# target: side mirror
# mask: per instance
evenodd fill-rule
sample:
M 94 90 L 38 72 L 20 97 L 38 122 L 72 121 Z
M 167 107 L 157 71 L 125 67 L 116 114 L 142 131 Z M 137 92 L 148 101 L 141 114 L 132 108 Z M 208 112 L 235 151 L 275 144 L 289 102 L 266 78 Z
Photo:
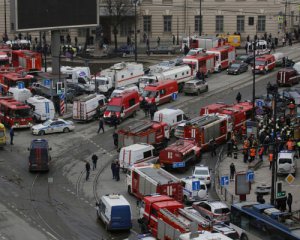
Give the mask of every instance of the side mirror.
M 97 202 L 95 203 L 96 207 L 99 207 L 99 203 Z
M 30 148 L 27 148 L 28 151 L 30 151 Z
M 50 146 L 49 150 L 51 151 L 52 149 Z

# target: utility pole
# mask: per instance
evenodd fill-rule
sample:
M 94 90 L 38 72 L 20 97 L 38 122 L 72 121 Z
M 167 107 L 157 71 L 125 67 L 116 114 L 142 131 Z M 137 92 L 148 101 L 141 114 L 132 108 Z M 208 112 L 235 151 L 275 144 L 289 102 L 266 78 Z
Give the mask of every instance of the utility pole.
M 137 6 L 138 0 L 134 0 L 135 14 L 135 49 L 134 54 L 135 52 L 135 62 L 137 62 Z
M 4 17 L 5 31 L 5 38 L 7 35 L 7 20 L 6 17 L 7 19 L 6 12 L 6 0 L 4 0 Z
M 199 38 L 202 34 L 202 0 L 198 1 L 200 2 L 199 17 Z
M 257 39 L 255 38 L 254 37 L 254 42 L 252 43 L 253 45 L 253 58 L 254 56 L 253 63 L 253 69 L 252 74 L 253 78 L 252 95 L 252 108 L 253 106 L 252 113 L 252 121 L 256 120 L 255 119 L 255 82 L 256 78 L 255 73 L 256 57 L 256 44 Z
M 177 40 L 176 44 L 179 45 L 179 19 L 177 16 Z
M 284 21 L 284 33 L 288 32 L 287 31 L 287 18 L 286 20 L 287 14 L 287 0 L 285 0 L 285 6 Z

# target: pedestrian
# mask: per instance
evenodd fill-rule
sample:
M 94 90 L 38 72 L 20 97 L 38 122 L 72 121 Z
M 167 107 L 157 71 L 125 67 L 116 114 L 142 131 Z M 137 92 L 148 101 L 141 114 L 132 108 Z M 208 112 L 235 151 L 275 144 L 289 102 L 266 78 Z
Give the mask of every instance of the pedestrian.
M 232 157 L 233 146 L 232 139 L 230 139 L 227 143 L 227 157 Z
M 99 127 L 97 132 L 99 135 L 100 130 L 102 130 L 104 134 L 104 121 L 103 117 L 100 117 L 99 122 Z
M 248 54 L 248 42 L 246 42 L 245 47 L 246 54 Z
M 275 54 L 275 44 L 272 40 L 271 47 L 271 52 L 272 50 Z
M 211 157 L 217 156 L 216 155 L 216 151 L 217 145 L 215 139 L 214 138 L 210 141 L 209 145 L 210 143 Z
M 238 103 L 240 103 L 242 97 L 240 92 L 239 91 L 236 97 L 237 104 Z
M 116 181 L 119 181 L 120 179 L 120 166 L 119 161 L 117 161 L 115 167 L 115 177 Z
M 238 157 L 238 149 L 237 144 L 235 141 L 233 144 L 233 154 L 234 152 L 233 156 L 234 154 L 234 159 L 237 159 Z
M 98 158 L 96 154 L 93 154 L 92 156 L 93 170 L 95 170 L 97 166 L 97 164 Z
M 116 164 L 114 160 L 113 160 L 111 164 L 111 168 L 113 179 L 116 179 L 115 168 L 116 170 Z
M 113 139 L 115 147 L 118 147 L 118 136 L 117 131 L 114 131 L 113 135 Z
M 173 45 L 175 45 L 175 35 L 173 35 L 172 38 Z
M 261 204 L 264 204 L 265 202 L 265 201 L 262 194 L 260 193 L 258 193 L 257 196 L 257 202 Z
M 190 49 L 189 48 L 185 43 L 184 48 L 184 55 L 187 55 Z
M 157 40 L 157 46 L 160 46 L 160 37 L 158 35 Z
M 286 46 L 286 40 L 284 36 L 282 39 L 282 45 L 283 47 Z
M 250 36 L 248 35 L 246 39 L 248 43 L 249 41 L 250 43 Z
M 13 144 L 14 134 L 14 129 L 12 126 L 10 129 L 10 145 L 15 145 Z
M 288 206 L 290 214 L 292 211 L 292 207 L 293 197 L 291 193 L 288 193 L 288 196 L 286 202 Z
M 262 145 L 259 149 L 258 153 L 259 157 L 260 160 L 263 161 L 263 158 L 264 148 Z
M 117 129 L 118 121 L 118 119 L 115 113 L 113 112 L 111 116 L 111 122 L 114 127 L 114 129 Z
M 256 151 L 255 147 L 252 146 L 250 150 L 250 162 L 251 162 L 255 160 L 256 152 Z
M 271 170 L 273 161 L 273 154 L 271 151 L 269 154 L 269 159 L 268 157 L 269 163 L 269 170 Z
M 282 67 L 286 67 L 286 58 L 284 56 L 282 59 Z
M 231 163 L 230 168 L 230 181 L 233 181 L 234 179 L 234 178 L 236 171 L 234 163 Z
M 140 108 L 144 110 L 145 116 L 146 118 L 148 115 L 148 110 L 146 105 L 148 105 L 147 101 L 146 100 L 144 96 L 142 100 L 140 103 Z
M 287 141 L 286 145 L 287 149 L 287 150 L 292 151 L 294 150 L 294 143 L 291 138 Z
M 150 116 L 151 120 L 153 120 L 155 112 L 157 111 L 157 107 L 155 102 L 152 102 L 150 106 Z
M 88 181 L 90 173 L 90 164 L 87 160 L 86 162 L 86 166 L 85 164 L 86 170 L 86 181 Z
M 289 39 L 289 46 L 292 46 L 292 37 L 289 37 L 288 41 Z
M 151 54 L 150 53 L 150 44 L 149 39 L 148 37 L 146 41 L 147 53 Z

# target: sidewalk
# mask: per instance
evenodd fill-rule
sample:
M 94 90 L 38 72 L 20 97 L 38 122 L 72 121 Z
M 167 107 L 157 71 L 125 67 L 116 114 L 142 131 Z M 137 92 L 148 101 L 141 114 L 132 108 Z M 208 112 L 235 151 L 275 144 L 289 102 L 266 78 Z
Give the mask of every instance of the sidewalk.
M 224 151 L 224 155 L 220 158 L 219 165 L 216 165 L 215 180 L 216 191 L 222 201 L 224 201 L 229 205 L 235 202 L 239 202 L 239 196 L 235 195 L 235 181 L 230 181 L 228 186 L 222 188 L 218 179 L 221 179 L 222 176 L 230 176 L 230 167 L 229 167 L 232 162 L 235 164 L 236 172 L 248 172 L 248 163 L 243 163 L 243 156 L 240 152 L 237 159 L 232 158 L 226 156 L 226 151 Z M 246 196 L 246 201 L 252 201 L 256 202 L 256 196 L 255 191 L 257 187 L 262 184 L 266 184 L 267 186 L 271 186 L 272 172 L 269 168 L 269 161 L 267 160 L 267 156 L 264 155 L 263 159 L 263 163 L 258 169 L 254 171 L 254 181 L 251 186 L 250 194 Z M 283 182 L 283 190 L 293 195 L 293 202 L 292 207 L 293 211 L 300 209 L 300 196 L 299 192 L 300 180 L 296 174 L 296 179 L 292 184 L 288 184 L 285 180 L 286 176 L 282 177 L 278 177 L 277 180 Z M 270 194 L 265 194 L 264 197 L 266 203 L 270 203 Z M 300 170 L 299 164 L 297 170 L 298 174 Z

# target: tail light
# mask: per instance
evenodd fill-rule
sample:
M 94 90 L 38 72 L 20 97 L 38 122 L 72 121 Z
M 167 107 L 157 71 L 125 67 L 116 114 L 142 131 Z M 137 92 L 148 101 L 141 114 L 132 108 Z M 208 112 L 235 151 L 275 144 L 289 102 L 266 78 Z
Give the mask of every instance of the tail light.
M 210 177 L 207 177 L 207 180 L 210 180 Z

